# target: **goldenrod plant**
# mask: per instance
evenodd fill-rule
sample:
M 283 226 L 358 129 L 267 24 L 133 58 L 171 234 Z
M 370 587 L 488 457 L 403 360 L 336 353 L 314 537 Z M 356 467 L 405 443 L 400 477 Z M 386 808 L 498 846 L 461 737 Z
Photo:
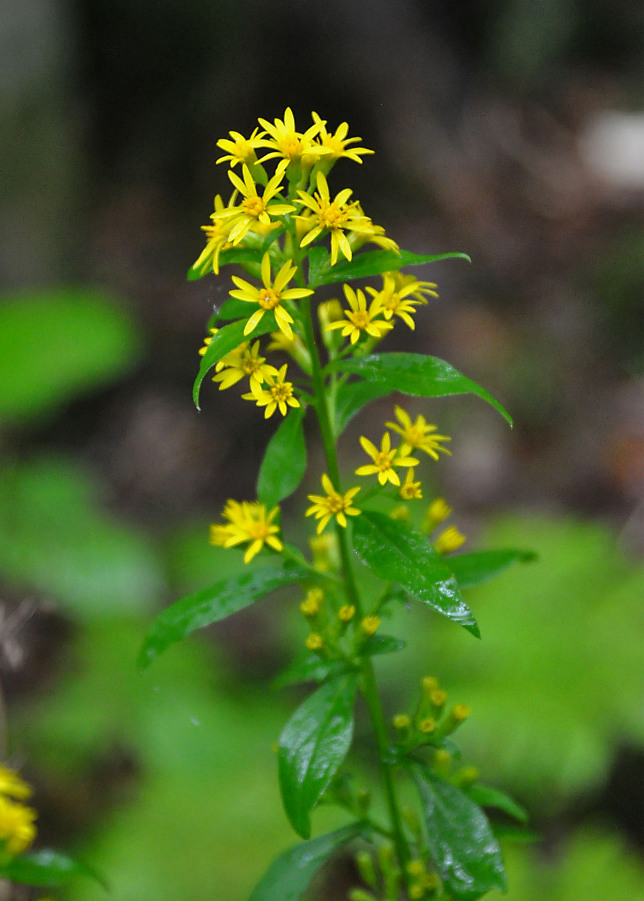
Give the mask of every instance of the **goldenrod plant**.
M 162 651 L 197 628 L 217 622 L 283 586 L 299 586 L 306 630 L 302 652 L 279 681 L 317 684 L 285 725 L 277 744 L 278 776 L 286 815 L 302 842 L 275 859 L 252 893 L 251 901 L 303 898 L 320 867 L 340 848 L 354 842 L 362 885 L 350 891 L 350 901 L 412 901 L 429 898 L 470 901 L 507 885 L 499 842 L 484 808 L 524 822 L 526 813 L 508 796 L 479 782 L 477 771 L 462 765 L 453 735 L 471 713 L 464 703 L 451 704 L 435 676 L 420 673 L 417 696 L 407 711 L 384 711 L 373 660 L 400 650 L 405 643 L 382 629 L 395 605 L 419 602 L 479 638 L 479 627 L 462 591 L 531 556 L 516 549 L 455 554 L 466 539 L 448 520 L 452 512 L 444 498 L 425 497 L 426 471 L 451 452 L 450 438 L 435 424 L 395 402 L 382 430 L 368 428 L 353 451 L 361 463 L 350 476 L 339 462 L 338 443 L 348 423 L 368 402 L 394 394 L 426 399 L 471 393 L 486 401 L 511 423 L 507 412 L 488 392 L 440 358 L 413 353 L 380 351 L 393 328 L 413 328 L 437 294 L 436 285 L 402 270 L 448 258 L 469 259 L 465 254 L 418 255 L 401 249 L 365 212 L 349 187 L 331 188 L 328 178 L 339 159 L 361 163 L 369 153 L 343 122 L 333 133 L 315 112 L 309 128 L 298 131 L 291 109 L 281 119 L 261 120 L 248 139 L 235 131 L 218 143 L 233 191 L 226 199 L 218 194 L 205 232 L 206 244 L 187 276 L 196 280 L 236 263 L 248 278 L 233 275 L 229 299 L 212 315 L 194 388 L 195 404 L 207 374 L 221 390 L 236 390 L 265 418 L 279 420 L 259 468 L 256 499 L 228 500 L 218 521 L 210 527 L 210 543 L 243 551 L 243 570 L 173 604 L 158 616 L 141 647 L 140 666 L 148 666 Z M 324 448 L 325 470 L 311 474 L 315 486 L 297 533 L 309 522 L 315 527 L 306 547 L 289 541 L 282 528 L 280 503 L 297 491 L 307 470 L 307 417 Z M 354 733 L 354 710 L 361 695 L 373 728 L 382 803 L 370 805 L 371 790 L 344 768 Z M 337 804 L 347 812 L 347 826 L 312 838 L 312 814 L 321 802 Z M 319 289 L 332 284 L 340 288 L 335 299 Z M 407 803 L 410 785 L 417 802 L 414 810 Z

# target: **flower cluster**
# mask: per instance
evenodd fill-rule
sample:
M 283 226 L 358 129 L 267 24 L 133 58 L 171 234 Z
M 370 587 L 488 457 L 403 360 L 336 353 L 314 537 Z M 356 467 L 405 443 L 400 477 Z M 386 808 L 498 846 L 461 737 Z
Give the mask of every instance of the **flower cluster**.
M 31 845 L 36 835 L 36 828 L 34 824 L 37 815 L 35 810 L 21 802 L 32 795 L 31 787 L 18 776 L 12 769 L 0 764 L 0 855 L 14 856 L 22 853 Z

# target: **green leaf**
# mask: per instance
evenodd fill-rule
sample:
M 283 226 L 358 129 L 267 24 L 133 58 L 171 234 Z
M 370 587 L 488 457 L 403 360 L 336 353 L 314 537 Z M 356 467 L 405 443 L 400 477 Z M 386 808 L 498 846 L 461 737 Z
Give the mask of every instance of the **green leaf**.
M 79 876 L 91 878 L 98 882 L 107 890 L 107 886 L 104 880 L 92 869 L 86 865 L 55 851 L 44 849 L 39 851 L 19 855 L 0 866 L 0 877 L 7 879 L 18 884 L 34 886 L 60 886 Z
M 358 836 L 361 830 L 360 824 L 353 824 L 336 831 L 299 844 L 285 852 L 275 859 L 250 896 L 249 901 L 299 901 L 317 872 L 336 850 Z
M 331 662 L 323 660 L 318 654 L 306 651 L 299 656 L 283 671 L 273 680 L 272 687 L 278 689 L 297 684 L 310 681 L 320 683 L 331 675 L 336 676 L 346 671 L 348 665 L 340 661 Z
M 44 293 L 32 290 L 4 297 L 0 303 L 0 421 L 20 421 L 54 413 L 58 407 L 77 397 L 86 396 L 98 387 L 111 382 L 132 366 L 139 356 L 142 342 L 135 325 L 115 298 L 87 289 L 63 289 Z
M 480 634 L 474 616 L 462 597 L 457 583 L 446 562 L 431 546 L 423 534 L 411 529 L 407 525 L 384 514 L 372 511 L 365 511 L 353 521 L 353 539 L 355 552 L 364 564 L 375 574 L 386 581 L 398 582 L 407 592 L 423 603 L 433 607 L 479 638 Z
M 306 407 L 301 407 L 289 411 L 268 444 L 259 472 L 257 486 L 257 498 L 270 510 L 283 499 L 292 494 L 298 487 L 305 473 L 307 460 L 302 422 Z
M 426 828 L 426 838 L 431 858 L 447 888 L 458 901 L 474 901 L 493 889 L 505 891 L 507 881 L 499 845 L 483 811 L 459 789 L 419 764 L 414 764 L 412 772 L 421 800 Z
M 392 636 L 382 635 L 374 635 L 369 637 L 361 647 L 360 652 L 361 656 L 372 656 L 391 653 L 401 650 L 405 647 L 405 642 Z
M 447 558 L 446 562 L 456 578 L 458 583 L 461 588 L 471 587 L 493 578 L 515 562 L 533 562 L 537 555 L 530 551 L 514 549 L 504 549 L 463 554 Z
M 318 280 L 330 257 L 329 252 L 324 248 L 320 246 L 314 246 L 309 251 L 307 255 L 309 260 L 308 281 L 308 285 L 318 285 Z
M 491 404 L 512 426 L 512 419 L 504 408 L 483 388 L 465 376 L 445 361 L 435 357 L 411 353 L 386 353 L 346 359 L 334 363 L 333 367 L 345 372 L 359 375 L 362 381 L 346 384 L 338 394 L 337 415 L 337 428 L 339 434 L 355 414 L 368 402 L 396 391 L 416 397 L 441 397 L 462 394 L 474 394 Z
M 261 264 L 262 254 L 260 249 L 253 249 L 229 248 L 231 249 L 221 251 L 219 258 L 220 267 L 226 265 L 235 263 L 242 264 L 254 263 Z M 191 266 L 187 273 L 187 277 L 188 281 L 197 280 L 209 274 L 213 274 L 212 261 L 206 261 L 197 268 Z
M 357 683 L 356 674 L 349 674 L 329 681 L 307 698 L 294 713 L 280 735 L 278 758 L 280 787 L 286 813 L 295 831 L 307 840 L 311 831 L 310 814 L 345 758 L 351 744 L 353 733 L 353 713 Z
M 481 807 L 488 807 L 500 810 L 522 823 L 528 822 L 528 812 L 509 796 L 501 791 L 481 784 L 477 782 L 468 787 L 465 791 L 468 797 Z
M 268 566 L 257 569 L 248 569 L 237 575 L 220 581 L 210 587 L 183 597 L 164 610 L 155 620 L 144 641 L 138 659 L 138 666 L 143 669 L 172 644 L 177 642 L 195 630 L 219 621 L 248 606 L 262 596 L 284 586 L 309 578 L 308 572 L 290 562 L 284 562 L 277 566 Z
M 199 394 L 202 383 L 207 373 L 221 358 L 244 342 L 272 331 L 278 330 L 273 313 L 269 312 L 264 314 L 260 322 L 249 335 L 244 335 L 247 319 L 232 323 L 221 328 L 212 338 L 202 358 L 198 374 L 195 380 L 193 388 L 193 399 L 196 407 L 200 410 L 199 401 Z
M 310 281 L 317 286 L 367 277 L 385 272 L 398 270 L 406 266 L 425 264 L 451 258 L 463 259 L 471 263 L 470 257 L 465 254 L 457 252 L 433 255 L 419 255 L 404 250 L 399 253 L 394 251 L 378 250 L 358 254 L 350 261 L 345 260 L 328 269 L 320 274 L 316 282 Z

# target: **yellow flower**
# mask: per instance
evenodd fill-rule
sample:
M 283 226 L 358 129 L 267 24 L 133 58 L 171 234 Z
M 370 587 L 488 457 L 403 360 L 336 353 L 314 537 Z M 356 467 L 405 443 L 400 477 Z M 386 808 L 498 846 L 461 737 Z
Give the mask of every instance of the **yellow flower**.
M 360 487 L 352 488 L 343 495 L 336 491 L 328 475 L 324 474 L 321 479 L 322 486 L 327 495 L 308 495 L 308 499 L 313 502 L 312 506 L 306 510 L 306 516 L 314 515 L 319 521 L 316 531 L 318 535 L 323 531 L 330 519 L 334 516 L 339 524 L 345 528 L 347 524 L 346 515 L 356 516 L 361 512 L 358 508 L 352 506 L 353 497 L 360 491 Z
M 216 217 L 223 212 L 225 208 L 221 195 L 217 194 L 214 200 L 214 207 L 215 211 L 211 216 L 212 224 L 201 226 L 206 235 L 207 241 L 206 246 L 193 265 L 192 269 L 197 269 L 210 260 L 214 274 L 219 274 L 219 258 L 222 249 L 226 249 L 232 246 L 229 235 L 230 229 L 230 223 Z
M 355 605 L 343 605 L 338 612 L 338 617 L 343 623 L 347 623 L 351 621 L 355 615 L 356 611 Z
M 393 467 L 409 467 L 417 465 L 419 461 L 414 458 L 399 454 L 399 448 L 391 449 L 391 438 L 387 431 L 382 438 L 380 450 L 373 443 L 363 436 L 360 437 L 360 443 L 364 450 L 372 459 L 374 463 L 361 466 L 355 471 L 356 475 L 364 476 L 378 474 L 378 481 L 382 487 L 389 481 L 394 485 L 400 486 L 400 479 Z
M 349 125 L 345 122 L 341 123 L 334 134 L 330 134 L 326 128 L 326 122 L 322 120 L 316 112 L 312 112 L 313 121 L 320 126 L 316 141 L 329 152 L 326 157 L 334 162 L 341 157 L 345 157 L 362 164 L 361 155 L 371 154 L 375 151 L 365 148 L 348 148 L 348 145 L 363 140 L 359 137 L 346 138 Z
M 30 786 L 18 776 L 16 772 L 10 768 L 0 764 L 0 794 L 14 798 L 23 800 L 32 795 L 32 790 Z
M 250 317 L 244 329 L 244 335 L 249 334 L 258 324 L 266 311 L 272 311 L 279 328 L 289 340 L 293 340 L 293 334 L 291 325 L 293 318 L 281 304 L 282 300 L 290 300 L 302 298 L 314 294 L 311 289 L 296 288 L 286 289 L 286 285 L 290 282 L 297 270 L 296 266 L 289 262 L 285 263 L 276 275 L 273 284 L 271 284 L 271 268 L 270 257 L 267 251 L 263 256 L 261 266 L 261 276 L 264 288 L 258 288 L 241 278 L 234 276 L 232 278 L 238 289 L 230 292 L 231 296 L 245 302 L 258 304 L 258 308 Z
M 414 481 L 414 468 L 408 468 L 405 479 L 399 490 L 400 497 L 405 500 L 418 499 L 422 498 L 421 481 Z
M 279 532 L 279 526 L 272 523 L 279 511 L 279 507 L 274 507 L 267 516 L 265 505 L 257 502 L 250 502 L 244 501 L 240 503 L 233 500 L 228 500 L 222 515 L 227 522 L 220 524 L 213 524 L 210 528 L 210 543 L 217 546 L 232 547 L 245 542 L 250 542 L 244 557 L 244 562 L 248 563 L 266 544 L 278 552 L 282 550 L 283 544 L 276 536 Z
M 258 136 L 259 129 L 255 128 L 248 139 L 236 131 L 230 131 L 229 134 L 232 140 L 222 139 L 216 142 L 216 146 L 228 152 L 217 160 L 217 164 L 229 161 L 232 168 L 239 163 L 245 164 L 249 167 L 255 164 L 257 160 L 255 149 L 264 146 L 264 141 L 262 140 L 263 132 Z
M 343 337 L 350 336 L 351 343 L 356 344 L 363 331 L 377 339 L 382 338 L 384 334 L 392 328 L 392 324 L 378 318 L 383 311 L 378 297 L 373 299 L 368 309 L 364 292 L 360 288 L 355 291 L 347 284 L 342 286 L 351 310 L 345 310 L 344 314 L 348 322 L 342 320 L 331 322 L 326 326 L 326 330 L 341 328 Z
M 310 210 L 307 214 L 295 217 L 307 228 L 307 232 L 300 242 L 301 247 L 307 246 L 323 232 L 328 230 L 331 237 L 331 264 L 335 265 L 340 251 L 347 260 L 352 260 L 352 248 L 344 231 L 358 231 L 371 228 L 371 221 L 360 211 L 356 213 L 356 203 L 349 203 L 352 189 L 343 189 L 331 200 L 327 181 L 323 173 L 318 171 L 316 177 L 317 191 L 312 198 L 306 191 L 298 190 L 299 202 Z
M 398 405 L 394 411 L 399 423 L 386 422 L 387 426 L 397 432 L 403 438 L 400 448 L 401 454 L 408 453 L 412 450 L 422 450 L 437 461 L 439 452 L 451 454 L 449 450 L 440 446 L 440 442 L 452 440 L 447 436 L 432 434 L 438 427 L 426 422 L 424 417 L 419 415 L 413 423 L 408 413 Z
M 224 366 L 218 367 L 220 370 L 211 380 L 219 383 L 219 391 L 229 388 L 246 376 L 249 377 L 251 389 L 255 386 L 260 387 L 263 382 L 277 375 L 278 371 L 274 366 L 265 363 L 265 357 L 259 356 L 260 341 L 256 340 L 251 347 L 247 341 L 236 350 L 231 352 L 219 361 Z
M 309 617 L 314 617 L 319 613 L 323 599 L 323 590 L 317 587 L 308 591 L 304 601 L 301 602 L 300 609 L 304 616 Z
M 370 636 L 374 635 L 380 624 L 380 619 L 377 615 L 372 615 L 364 618 L 361 622 L 361 628 L 365 635 Z
M 444 499 L 439 497 L 432 501 L 427 510 L 424 518 L 423 525 L 426 531 L 430 532 L 438 525 L 448 518 L 452 511 Z
M 258 407 L 266 407 L 264 415 L 266 419 L 271 417 L 278 407 L 282 416 L 286 416 L 289 407 L 298 408 L 300 404 L 293 392 L 293 384 L 285 380 L 287 369 L 287 363 L 278 370 L 275 378 L 268 376 L 266 382 L 266 387 L 251 385 L 251 393 L 242 395 L 243 399 L 254 400 Z
M 216 212 L 211 216 L 215 222 L 221 221 L 229 228 L 228 239 L 233 246 L 240 243 L 248 231 L 260 224 L 266 226 L 271 225 L 271 217 L 280 216 L 293 211 L 296 208 L 289 204 L 270 201 L 279 193 L 283 176 L 278 172 L 267 184 L 261 197 L 257 194 L 257 188 L 247 165 L 243 164 L 242 169 L 243 180 L 233 172 L 229 171 L 228 175 L 235 188 L 242 195 L 243 201 L 239 206 L 231 205 Z
M 6 850 L 12 855 L 20 854 L 30 846 L 36 836 L 36 828 L 34 824 L 37 815 L 35 810 L 20 803 L 0 795 L 0 844 L 4 843 Z
M 455 551 L 465 543 L 466 537 L 454 526 L 450 526 L 440 534 L 434 543 L 434 549 L 440 554 L 447 554 Z
M 392 275 L 388 273 L 383 276 L 384 284 L 382 290 L 378 292 L 373 288 L 366 289 L 374 298 L 379 297 L 385 319 L 389 320 L 394 316 L 399 316 L 413 331 L 415 323 L 411 316 L 416 314 L 415 306 L 420 305 L 423 301 L 414 296 L 415 288 L 412 283 L 398 290 Z
M 313 632 L 306 638 L 305 645 L 308 650 L 320 652 L 324 645 L 324 641 L 321 635 L 318 633 Z
M 278 165 L 276 172 L 281 175 L 290 163 L 300 161 L 305 154 L 317 158 L 326 152 L 323 148 L 315 144 L 313 140 L 325 123 L 320 120 L 316 121 L 305 133 L 296 132 L 294 117 L 291 108 L 286 108 L 283 120 L 275 119 L 273 124 L 262 118 L 257 119 L 263 127 L 268 138 L 262 142 L 264 147 L 275 148 L 271 152 L 262 157 L 261 162 L 271 158 L 279 157 L 283 158 Z

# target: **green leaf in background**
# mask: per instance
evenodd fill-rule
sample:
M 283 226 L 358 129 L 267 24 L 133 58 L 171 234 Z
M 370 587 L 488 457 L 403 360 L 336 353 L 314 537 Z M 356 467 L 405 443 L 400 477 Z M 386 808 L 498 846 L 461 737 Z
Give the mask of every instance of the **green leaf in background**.
M 249 901 L 299 901 L 317 872 L 334 852 L 360 834 L 360 824 L 354 824 L 333 832 L 299 844 L 285 852 L 275 859 L 250 896 Z
M 324 248 L 320 246 L 312 246 L 307 254 L 309 263 L 308 276 L 308 284 L 319 285 L 319 278 L 323 269 L 327 266 L 330 256 L 329 252 Z
M 465 376 L 445 361 L 421 354 L 396 352 L 344 359 L 332 365 L 342 371 L 360 376 L 362 381 L 348 383 L 338 392 L 336 429 L 339 434 L 355 414 L 365 405 L 375 399 L 397 391 L 414 397 L 442 397 L 463 394 L 474 394 L 489 403 L 512 425 L 512 419 L 502 405 L 498 402 L 483 388 Z
M 306 448 L 302 424 L 305 408 L 290 410 L 269 442 L 259 472 L 257 486 L 257 495 L 260 502 L 265 504 L 269 510 L 296 490 L 304 475 L 307 461 Z
M 269 311 L 265 313 L 260 322 L 249 335 L 244 336 L 244 331 L 247 319 L 229 324 L 221 328 L 212 338 L 202 358 L 198 374 L 195 380 L 193 388 L 193 398 L 195 405 L 199 411 L 199 394 L 202 383 L 209 370 L 225 355 L 236 348 L 245 341 L 249 341 L 264 334 L 277 330 L 277 327 L 273 313 Z
M 384 514 L 372 511 L 365 511 L 353 521 L 353 536 L 355 552 L 361 560 L 375 575 L 387 581 L 397 582 L 410 594 L 423 603 L 431 606 L 478 637 L 480 633 L 472 612 L 463 599 L 453 575 L 446 562 L 431 546 L 424 535 L 410 528 L 405 524 Z
M 475 901 L 494 888 L 505 892 L 507 882 L 500 848 L 483 811 L 459 789 L 417 763 L 413 768 L 413 775 L 420 797 L 426 829 L 426 838 L 431 858 L 447 888 L 458 901 Z
M 130 318 L 115 299 L 93 290 L 67 289 L 47 293 L 25 292 L 4 298 L 0 304 L 0 420 L 19 421 L 50 413 L 57 407 L 76 397 L 85 395 L 118 377 L 136 361 L 141 351 L 140 333 Z
M 154 622 L 145 639 L 138 658 L 139 668 L 144 669 L 163 651 L 195 630 L 217 622 L 246 607 L 261 597 L 279 588 L 309 578 L 308 572 L 290 562 L 284 562 L 277 566 L 268 566 L 256 569 L 250 568 L 235 576 L 222 580 L 207 588 L 185 596 L 164 610 Z
M 497 789 L 476 782 L 464 790 L 466 795 L 473 801 L 481 807 L 488 807 L 500 810 L 522 823 L 528 822 L 528 812 L 509 796 L 505 793 Z
M 324 285 L 367 277 L 389 271 L 394 271 L 406 266 L 425 264 L 447 259 L 461 259 L 471 262 L 470 257 L 463 253 L 455 252 L 433 255 L 419 255 L 404 250 L 399 253 L 393 251 L 379 250 L 361 253 L 353 257 L 351 261 L 343 260 L 319 275 L 317 281 L 311 283 L 317 285 Z
M 299 656 L 273 680 L 272 688 L 279 689 L 292 685 L 310 681 L 320 683 L 331 675 L 338 675 L 347 670 L 347 665 L 340 661 L 331 662 L 323 660 L 318 654 L 306 651 Z
M 98 882 L 107 890 L 107 884 L 93 869 L 63 854 L 50 850 L 39 851 L 22 854 L 0 866 L 0 877 L 22 885 L 49 887 L 64 885 L 76 877 L 85 877 L 90 878 Z
M 378 634 L 369 637 L 361 647 L 359 652 L 363 656 L 373 656 L 392 653 L 402 650 L 405 646 L 405 642 L 392 636 Z
M 235 263 L 240 264 L 261 264 L 262 254 L 261 249 L 237 248 L 231 248 L 226 250 L 222 250 L 219 257 L 219 261 L 220 267 L 226 265 Z M 191 266 L 187 273 L 187 280 L 192 281 L 200 279 L 209 274 L 213 274 L 212 261 L 206 261 L 198 267 Z
M 507 549 L 477 552 L 457 555 L 449 557 L 446 562 L 456 578 L 458 583 L 461 588 L 471 587 L 492 578 L 516 562 L 533 562 L 537 556 L 532 552 L 524 550 Z
M 100 506 L 100 487 L 83 470 L 62 458 L 46 457 L 0 470 L 0 573 L 5 581 L 12 584 L 19 590 L 36 590 L 58 602 L 85 622 L 113 616 L 123 612 L 149 614 L 162 595 L 164 582 L 160 558 L 151 541 L 136 529 L 119 521 Z
M 280 787 L 286 813 L 294 829 L 301 837 L 308 839 L 311 831 L 310 814 L 348 753 L 353 735 L 353 714 L 357 684 L 356 675 L 350 674 L 329 681 L 307 698 L 293 714 L 280 735 L 278 758 Z

